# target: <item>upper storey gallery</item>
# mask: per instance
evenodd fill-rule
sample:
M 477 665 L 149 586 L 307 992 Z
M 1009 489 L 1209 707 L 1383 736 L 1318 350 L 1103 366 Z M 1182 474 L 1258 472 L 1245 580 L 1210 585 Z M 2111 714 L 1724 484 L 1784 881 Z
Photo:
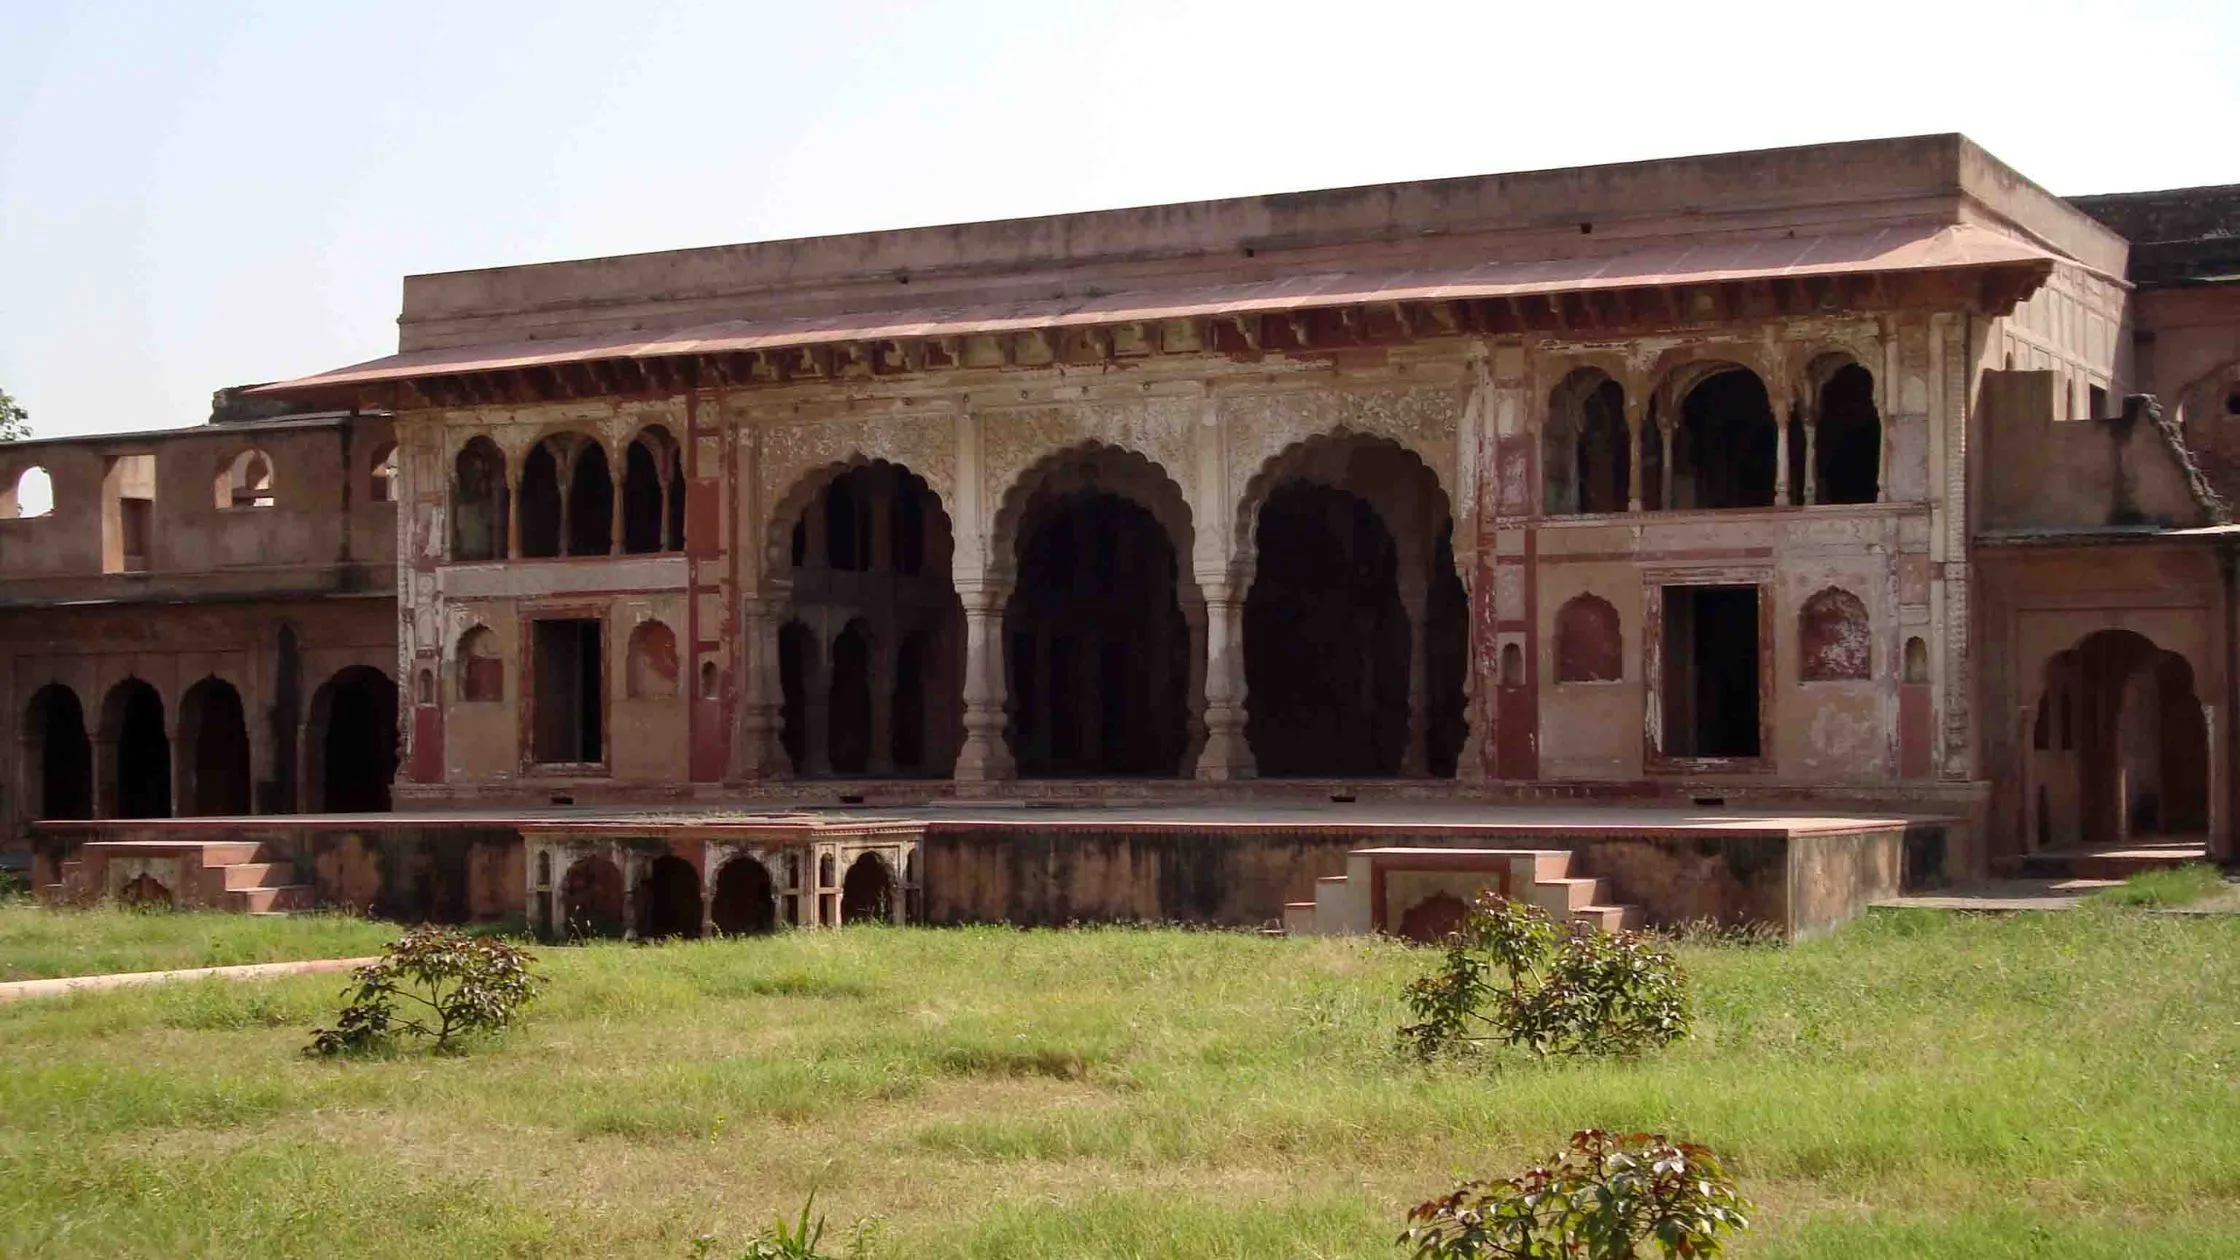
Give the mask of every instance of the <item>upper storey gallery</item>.
M 2124 392 L 2123 240 L 1957 136 L 1933 136 L 818 238 L 408 277 L 398 355 L 268 388 L 285 396 L 441 417 L 456 433 L 439 455 L 455 508 L 443 547 L 452 560 L 639 552 L 682 546 L 684 484 L 720 471 L 696 466 L 679 411 L 599 428 L 582 406 L 697 398 L 722 425 L 871 412 L 904 396 L 992 414 L 1003 404 L 1086 401 L 1118 389 L 1264 392 L 1270 382 L 1385 383 L 1414 366 L 1417 380 L 1514 391 L 1510 429 L 1537 439 L 1528 493 L 1488 514 L 1511 516 L 1845 504 L 1925 497 L 1944 474 L 1898 468 L 1889 426 L 1892 413 L 1934 409 L 1901 386 L 1942 399 L 1947 383 L 1927 374 L 2006 365 L 2059 371 L 2077 416 Z M 1491 452 L 1461 437 L 1424 451 L 1451 497 L 1490 481 Z M 1907 347 L 1907 328 L 1940 316 L 1957 324 L 1956 355 Z M 995 523 L 986 504 L 958 524 L 967 544 Z M 508 423 L 539 432 L 478 442 L 469 430 Z M 765 486 L 766 508 L 795 489 Z M 1260 470 L 1225 468 L 1234 483 Z

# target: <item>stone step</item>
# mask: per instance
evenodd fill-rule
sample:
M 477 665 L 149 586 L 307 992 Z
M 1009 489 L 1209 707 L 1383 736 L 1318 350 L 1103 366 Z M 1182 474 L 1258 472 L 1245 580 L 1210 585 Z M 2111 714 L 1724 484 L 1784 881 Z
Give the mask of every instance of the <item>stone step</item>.
M 81 851 L 83 856 L 133 857 L 197 855 L 206 868 L 254 862 L 260 859 L 262 845 L 257 841 L 222 840 L 137 841 L 129 840 L 99 840 L 86 842 Z
M 290 886 L 296 882 L 293 863 L 250 862 L 227 865 L 215 869 L 223 877 L 223 891 L 236 891 L 259 888 Z
M 316 908 L 316 889 L 314 885 L 294 884 L 233 890 L 226 894 L 225 908 L 231 912 L 253 914 L 304 911 Z
M 2041 851 L 2023 855 L 2015 873 L 2024 878 L 2109 880 L 2120 881 L 2142 872 L 2205 863 L 2208 859 L 2206 845 L 2191 844 L 2143 843 L 2090 849 Z

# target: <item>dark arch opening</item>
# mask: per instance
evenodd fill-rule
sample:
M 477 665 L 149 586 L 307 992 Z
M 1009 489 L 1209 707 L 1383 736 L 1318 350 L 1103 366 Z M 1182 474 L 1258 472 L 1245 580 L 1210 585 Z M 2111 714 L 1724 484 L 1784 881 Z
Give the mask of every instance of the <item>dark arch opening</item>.
M 596 442 L 586 440 L 578 447 L 573 466 L 567 503 L 568 553 L 573 556 L 602 556 L 611 553 L 613 537 L 614 484 L 605 448 Z
M 249 741 L 242 701 L 235 686 L 214 676 L 201 679 L 181 698 L 180 736 L 184 744 L 182 762 L 187 778 L 180 796 L 183 815 L 190 816 L 246 815 L 250 810 L 251 778 Z
M 142 680 L 128 678 L 111 689 L 103 705 L 103 742 L 112 750 L 115 769 L 107 786 L 114 804 L 111 815 L 121 818 L 158 818 L 171 816 L 171 770 L 169 740 L 165 727 L 164 703 L 154 687 Z
M 722 867 L 717 876 L 711 913 L 715 929 L 726 936 L 770 933 L 776 927 L 776 909 L 772 881 L 761 861 L 751 857 L 736 857 Z
M 1627 508 L 1630 472 L 1628 431 L 1626 426 L 1623 387 L 1595 369 L 1579 369 L 1558 386 L 1550 401 L 1549 423 L 1542 443 L 1545 469 L 1544 510 L 1549 514 L 1624 512 Z
M 559 465 L 555 439 L 546 439 L 535 446 L 524 459 L 520 478 L 519 533 L 520 554 L 527 559 L 555 557 L 560 554 L 563 525 Z
M 834 773 L 861 774 L 868 770 L 873 748 L 873 687 L 872 668 L 874 648 L 867 623 L 860 618 L 850 620 L 833 643 L 831 678 L 828 703 L 829 763 Z
M 1829 504 L 1862 504 L 1878 501 L 1881 454 L 1881 426 L 1874 399 L 1874 382 L 1868 370 L 1856 364 L 1849 364 L 1836 371 L 1820 389 L 1815 448 L 1816 501 Z
M 962 738 L 963 612 L 950 578 L 953 541 L 939 499 L 923 479 L 902 465 L 875 462 L 832 471 L 813 493 L 789 500 L 802 505 L 781 515 L 771 537 L 773 564 L 791 568 L 784 591 L 793 608 L 814 611 L 815 631 L 804 616 L 780 627 L 781 741 L 798 774 L 946 774 Z
M 1244 607 L 1247 736 L 1260 774 L 1267 777 L 1389 776 L 1398 774 L 1405 754 L 1409 719 L 1409 622 L 1399 594 L 1397 544 L 1370 503 L 1350 492 L 1307 481 L 1292 481 L 1273 490 L 1260 510 L 1256 534 L 1257 568 Z
M 863 853 L 851 864 L 842 882 L 841 919 L 842 924 L 891 921 L 895 886 L 885 865 L 875 854 Z
M 2114 843 L 2135 835 L 2199 835 L 2207 830 L 2209 773 L 2206 724 L 2190 664 L 2178 653 L 2164 651 L 2149 638 L 2127 630 L 2103 630 L 2090 635 L 2049 663 L 2040 707 L 2040 726 L 2032 742 L 2040 751 L 2073 749 L 2073 756 L 2049 759 L 2046 772 L 2066 778 L 2047 806 L 2061 817 L 2040 819 L 2038 832 L 2094 844 Z
M 90 819 L 93 815 L 92 751 L 82 707 L 74 691 L 64 684 L 50 683 L 34 694 L 26 711 L 25 736 L 28 757 L 26 782 L 37 785 L 39 793 L 32 817 L 43 819 Z
M 391 808 L 391 790 L 397 763 L 396 685 L 384 672 L 369 666 L 352 666 L 337 672 L 314 694 L 311 716 L 313 747 L 318 758 L 316 782 L 318 793 L 312 812 L 385 812 Z
M 645 939 L 668 937 L 697 938 L 702 932 L 702 900 L 699 874 L 691 863 L 673 854 L 662 854 L 649 864 L 639 891 L 639 936 Z
M 1692 386 L 1682 403 L 1679 429 L 1674 438 L 1674 506 L 1681 509 L 1753 508 L 1773 505 L 1777 453 L 1776 421 L 1765 387 L 1756 374 L 1744 367 L 1724 369 Z
M 507 548 L 508 496 L 505 458 L 494 443 L 484 436 L 468 440 L 455 459 L 452 493 L 452 559 L 459 561 L 503 559 Z
M 1088 490 L 1036 500 L 1020 524 L 1016 585 L 1006 610 L 1006 663 L 1013 701 L 1009 737 L 1021 777 L 1160 776 L 1178 774 L 1188 738 L 1189 633 L 1178 601 L 1177 558 L 1169 534 L 1149 510 L 1131 499 L 1109 492 Z
M 624 882 L 620 869 L 603 855 L 581 858 L 569 867 L 561 887 L 564 933 L 567 938 L 613 937 L 622 935 L 625 918 Z
M 623 552 L 635 554 L 663 551 L 665 520 L 663 474 L 659 454 L 666 452 L 666 444 L 655 431 L 649 431 L 631 442 L 626 450 L 623 484 Z

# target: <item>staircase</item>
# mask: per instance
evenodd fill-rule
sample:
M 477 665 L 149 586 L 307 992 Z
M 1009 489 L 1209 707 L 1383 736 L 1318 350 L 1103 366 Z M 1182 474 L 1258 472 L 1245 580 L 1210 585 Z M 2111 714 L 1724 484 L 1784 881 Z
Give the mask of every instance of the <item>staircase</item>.
M 1484 891 L 1538 906 L 1559 922 L 1582 923 L 1608 932 L 1640 926 L 1640 908 L 1614 902 L 1607 881 L 1570 874 L 1571 853 L 1565 850 L 1380 847 L 1349 852 L 1346 873 L 1318 878 L 1314 900 L 1286 903 L 1283 924 L 1288 935 L 1319 935 L 1379 933 L 1433 942 L 1458 926 L 1471 903 Z
M 298 881 L 291 862 L 264 860 L 260 842 L 231 840 L 97 840 L 84 843 L 76 857 L 60 864 L 61 881 L 41 889 L 43 899 L 61 904 L 90 904 L 101 900 L 165 904 L 177 909 L 205 909 L 251 914 L 270 914 L 311 909 L 316 905 L 316 887 Z
M 2013 874 L 2027 878 L 2104 880 L 2121 881 L 2144 871 L 2207 863 L 2208 852 L 2206 839 L 2156 839 L 2097 847 L 2039 850 L 2009 861 Z

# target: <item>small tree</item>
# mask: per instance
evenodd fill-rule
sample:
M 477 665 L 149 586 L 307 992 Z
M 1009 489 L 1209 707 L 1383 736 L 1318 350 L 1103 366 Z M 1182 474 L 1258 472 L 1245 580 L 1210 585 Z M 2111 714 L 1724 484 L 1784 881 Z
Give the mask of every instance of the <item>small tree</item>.
M 411 930 L 387 950 L 383 957 L 354 971 L 354 988 L 343 991 L 347 1000 L 333 1028 L 315 1028 L 307 1054 L 330 1056 L 388 1048 L 403 1033 L 432 1039 L 439 1053 L 456 1050 L 460 1039 L 470 1034 L 498 1032 L 516 1021 L 543 981 L 528 970 L 534 957 L 502 940 L 469 935 L 450 928 L 426 926 Z M 399 1002 L 415 1004 L 400 1016 Z
M 1452 936 L 1438 970 L 1409 984 L 1404 999 L 1419 1022 L 1400 1029 L 1402 1040 L 1424 1058 L 1470 1052 L 1495 1041 L 1521 1047 L 1537 1055 L 1631 1055 L 1684 1037 L 1690 1020 L 1685 975 L 1671 955 L 1644 934 L 1630 931 L 1611 933 L 1581 922 L 1559 927 L 1540 907 L 1484 893 L 1459 931 Z
M 1513 1179 L 1462 1182 L 1451 1194 L 1418 1205 L 1408 1213 L 1409 1226 L 1397 1241 L 1417 1260 L 1632 1260 L 1642 1255 L 1693 1260 L 1721 1256 L 1728 1237 L 1748 1229 L 1752 1206 L 1738 1194 L 1722 1161 L 1706 1148 L 1656 1135 L 1615 1136 L 1592 1129 L 1574 1133 L 1565 1152 Z
M 31 432 L 27 411 L 6 391 L 0 389 L 0 441 L 15 441 L 30 438 Z

